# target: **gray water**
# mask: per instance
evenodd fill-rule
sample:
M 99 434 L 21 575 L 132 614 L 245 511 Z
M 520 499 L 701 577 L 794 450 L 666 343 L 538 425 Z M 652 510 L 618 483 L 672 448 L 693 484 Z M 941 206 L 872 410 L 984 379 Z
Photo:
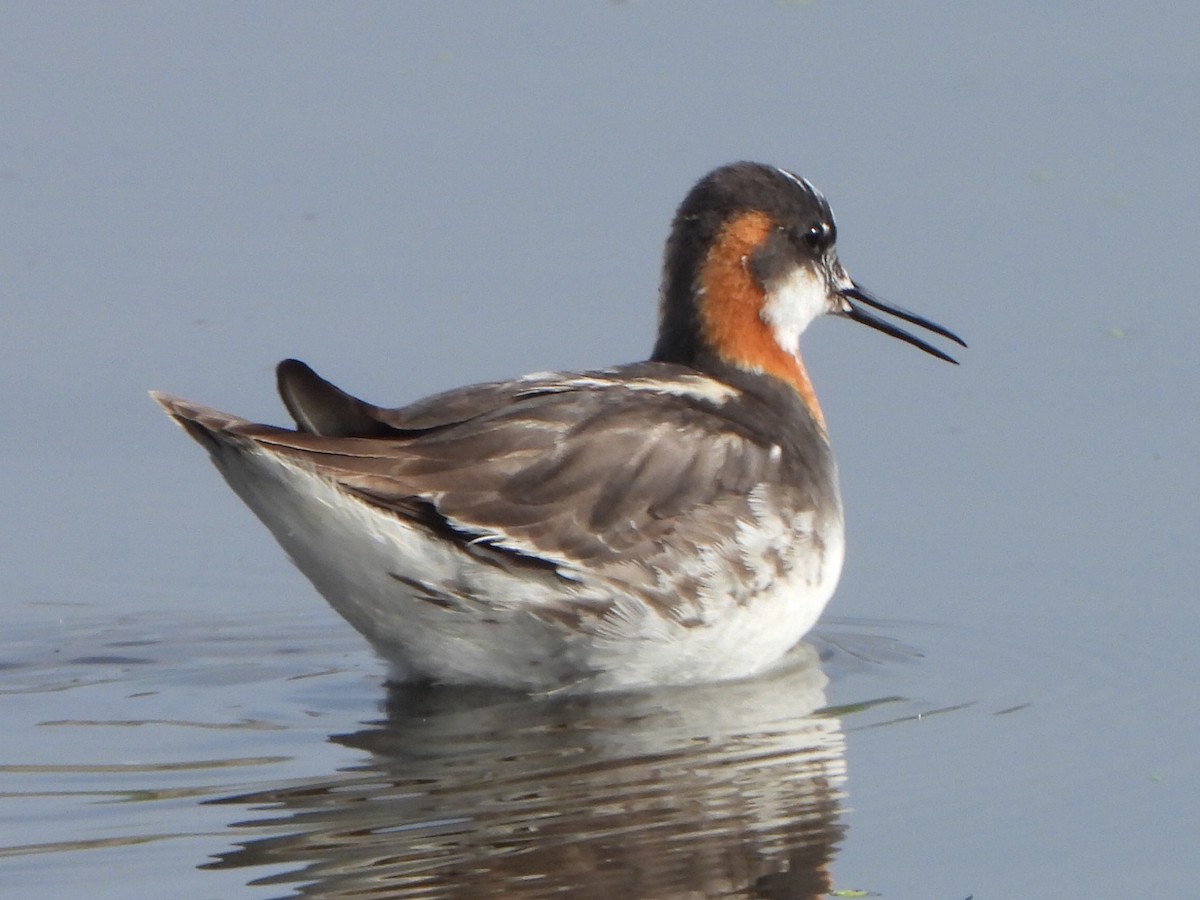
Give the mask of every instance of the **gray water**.
M 812 896 L 850 890 L 888 898 L 1190 897 L 1200 881 L 1196 577 L 1200 509 L 1197 396 L 1200 12 L 1167 3 L 843 3 L 6 4 L 0 11 L 0 404 L 6 424 L 0 509 L 0 893 L 7 897 L 549 896 Z M 817 322 L 803 343 L 839 455 L 849 526 L 847 569 L 826 617 L 783 673 L 762 682 L 622 697 L 533 700 L 482 691 L 387 689 L 384 667 L 299 576 L 192 444 L 144 396 L 161 388 L 260 420 L 281 421 L 270 367 L 296 355 L 357 394 L 391 404 L 471 381 L 644 358 L 652 341 L 658 257 L 672 211 L 692 182 L 713 166 L 742 157 L 777 163 L 811 178 L 832 200 L 848 271 L 878 294 L 952 327 L 972 344 L 956 369 L 846 322 Z

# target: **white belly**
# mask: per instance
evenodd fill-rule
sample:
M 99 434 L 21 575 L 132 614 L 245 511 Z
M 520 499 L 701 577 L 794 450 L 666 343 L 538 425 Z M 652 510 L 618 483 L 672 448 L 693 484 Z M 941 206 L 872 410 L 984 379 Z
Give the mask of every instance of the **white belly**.
M 817 534 L 795 535 L 791 567 L 781 576 L 764 578 L 750 599 L 737 602 L 722 595 L 720 561 L 707 561 L 711 595 L 699 620 L 681 621 L 628 594 L 613 596 L 612 586 L 586 579 L 570 583 L 550 572 L 512 572 L 474 559 L 453 544 L 350 496 L 308 470 L 259 451 L 224 448 L 214 459 L 231 486 L 270 529 L 291 558 L 336 610 L 371 641 L 392 666 L 396 680 L 428 679 L 450 683 L 487 683 L 529 690 L 571 689 L 604 690 L 744 678 L 769 669 L 813 626 L 836 586 L 843 559 L 844 543 L 840 513 L 829 517 Z M 453 585 L 462 602 L 440 604 L 420 595 L 403 579 L 411 573 L 425 583 Z M 585 627 L 549 610 L 562 610 L 565 600 L 588 608 L 607 603 L 613 610 L 601 620 Z M 748 545 L 763 536 L 747 534 Z M 775 542 L 794 536 L 777 534 Z

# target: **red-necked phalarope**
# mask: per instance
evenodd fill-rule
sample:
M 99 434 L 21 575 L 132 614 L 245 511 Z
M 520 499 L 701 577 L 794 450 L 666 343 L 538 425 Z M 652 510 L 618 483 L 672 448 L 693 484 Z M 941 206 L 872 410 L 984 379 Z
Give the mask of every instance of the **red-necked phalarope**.
M 278 388 L 298 430 L 261 425 L 160 393 L 153 396 L 210 453 L 219 470 L 328 601 L 390 661 L 397 679 L 504 685 L 528 690 L 632 688 L 746 677 L 768 669 L 812 627 L 834 590 L 843 563 L 844 535 L 836 469 L 820 407 L 798 352 L 798 336 L 824 312 L 853 319 L 952 362 L 942 351 L 866 311 L 869 305 L 966 346 L 947 329 L 875 298 L 853 282 L 836 258 L 834 221 L 828 202 L 808 181 L 780 168 L 739 162 L 713 171 L 692 188 L 675 217 L 665 253 L 657 344 L 649 361 L 582 373 L 538 373 L 511 381 L 458 388 L 399 409 L 380 408 L 343 393 L 296 359 L 278 365 Z

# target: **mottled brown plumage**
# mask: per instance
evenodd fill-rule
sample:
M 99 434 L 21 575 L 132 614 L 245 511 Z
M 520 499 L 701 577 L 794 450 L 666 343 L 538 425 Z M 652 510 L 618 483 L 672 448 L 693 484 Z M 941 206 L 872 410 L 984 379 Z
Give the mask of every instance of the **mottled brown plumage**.
M 650 363 L 572 376 L 560 375 L 459 389 L 447 403 L 391 410 L 345 403 L 346 396 L 295 360 L 280 365 L 285 397 L 295 379 L 308 385 L 307 404 L 326 409 L 322 392 L 344 404 L 342 421 L 327 420 L 328 435 L 257 425 L 171 398 L 163 403 L 174 416 L 220 434 L 221 440 L 245 442 L 301 465 L 376 508 L 415 520 L 464 546 L 483 546 L 508 556 L 508 564 L 548 563 L 564 580 L 598 579 L 635 593 L 662 611 L 689 619 L 687 588 L 690 577 L 669 558 L 729 540 L 741 523 L 754 521 L 750 498 L 756 487 L 763 502 L 794 514 L 831 508 L 837 499 L 829 447 L 796 400 L 781 392 L 769 400 L 714 382 L 719 404 L 705 400 L 705 381 L 684 367 Z M 673 393 L 626 387 L 637 380 L 675 386 Z M 349 438 L 344 434 L 349 421 L 369 436 Z M 797 405 L 792 415 L 778 416 L 780 400 Z M 313 421 L 303 412 L 297 421 Z

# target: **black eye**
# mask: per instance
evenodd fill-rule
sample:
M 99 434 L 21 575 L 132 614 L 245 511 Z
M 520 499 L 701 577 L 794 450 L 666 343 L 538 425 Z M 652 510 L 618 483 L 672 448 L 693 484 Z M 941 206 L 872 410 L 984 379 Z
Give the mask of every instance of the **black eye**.
M 812 224 L 801 234 L 801 239 L 807 248 L 814 253 L 819 254 L 826 252 L 831 248 L 835 240 L 835 232 L 831 223 L 823 220 Z

